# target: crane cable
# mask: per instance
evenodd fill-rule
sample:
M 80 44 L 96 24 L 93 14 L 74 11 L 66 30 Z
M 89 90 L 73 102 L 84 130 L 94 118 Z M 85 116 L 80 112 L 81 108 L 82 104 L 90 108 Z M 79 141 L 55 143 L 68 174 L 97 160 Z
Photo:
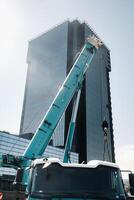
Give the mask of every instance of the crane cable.
M 103 64 L 102 62 L 102 67 L 100 68 L 101 82 L 101 87 L 100 92 L 102 100 L 101 109 L 101 114 L 102 124 L 101 124 L 104 136 L 104 143 L 103 156 L 103 160 L 106 160 L 106 151 L 107 149 L 108 158 L 110 162 L 110 156 L 111 158 L 110 153 L 109 146 L 108 142 L 109 144 L 108 135 L 109 137 L 108 122 L 106 120 L 106 119 L 108 116 L 107 117 L 107 112 L 106 108 L 108 108 L 104 105 L 107 105 L 106 99 L 107 101 L 107 97 L 106 93 L 102 92 L 104 91 L 104 85 L 103 80 L 105 80 L 104 77 L 103 69 L 106 70 L 103 68 Z M 106 124 L 106 128 L 105 126 Z

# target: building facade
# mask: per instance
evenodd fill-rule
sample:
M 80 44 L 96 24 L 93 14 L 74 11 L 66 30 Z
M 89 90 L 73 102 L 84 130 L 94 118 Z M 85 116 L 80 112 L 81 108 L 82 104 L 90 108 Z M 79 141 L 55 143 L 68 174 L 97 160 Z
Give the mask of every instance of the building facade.
M 85 40 L 88 35 L 96 35 L 92 29 L 85 23 L 81 23 L 76 20 L 72 22 L 67 21 L 59 25 L 45 33 L 35 38 L 29 42 L 29 45 L 27 57 L 28 69 L 27 76 L 24 99 L 20 129 L 20 135 L 23 136 L 27 133 L 34 133 L 39 125 L 56 94 L 69 71 L 78 53 L 84 44 Z M 112 119 L 111 102 L 110 89 L 109 72 L 111 71 L 110 56 L 110 51 L 104 44 L 97 52 L 86 74 L 82 89 L 76 124 L 76 128 L 73 142 L 72 151 L 79 153 L 79 162 L 91 160 L 92 159 L 98 159 L 103 160 L 105 150 L 105 160 L 115 162 L 113 131 Z M 51 146 L 57 146 L 64 147 L 72 111 L 73 99 L 69 105 L 65 113 L 59 123 L 51 140 Z M 104 134 L 101 125 L 105 119 L 108 123 L 108 132 L 107 149 L 105 149 Z
M 30 141 L 30 140 L 22 138 L 12 134 L 5 132 L 0 131 L 0 154 L 9 154 L 19 156 L 21 156 L 25 150 L 28 145 Z M 0 189 L 3 190 L 11 190 L 13 189 L 13 185 L 12 184 L 14 180 L 16 172 L 16 170 L 11 168 L 0 167 Z M 64 150 L 59 148 L 53 147 L 49 145 L 48 146 L 45 151 L 43 156 L 48 157 L 54 157 L 58 158 L 62 161 L 63 160 Z M 78 154 L 72 152 L 71 155 L 71 161 L 74 163 L 78 163 Z

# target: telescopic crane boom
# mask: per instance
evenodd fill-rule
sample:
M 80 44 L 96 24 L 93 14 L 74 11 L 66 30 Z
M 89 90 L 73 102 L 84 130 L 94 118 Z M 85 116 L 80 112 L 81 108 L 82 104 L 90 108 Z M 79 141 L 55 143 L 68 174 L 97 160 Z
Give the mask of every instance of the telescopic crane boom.
M 73 65 L 72 68 L 66 78 L 61 87 L 54 100 L 49 108 L 49 109 L 41 123 L 34 136 L 24 153 L 23 156 L 28 158 L 31 159 L 31 158 L 39 156 L 43 154 L 57 125 L 59 121 L 66 109 L 75 93 L 79 91 L 81 87 L 83 79 L 87 69 L 93 58 L 95 54 L 97 49 L 102 45 L 101 41 L 93 36 L 88 38 L 87 38 L 86 42 L 77 59 Z
M 4 166 L 19 168 L 18 167 L 25 169 L 25 168 L 30 166 L 32 160 L 36 159 L 41 156 L 42 156 L 46 148 L 49 143 L 51 136 L 52 136 L 57 125 L 64 112 L 66 111 L 67 107 L 75 94 L 77 94 L 76 102 L 74 104 L 74 111 L 72 115 L 72 119 L 70 124 L 68 140 L 65 149 L 64 162 L 68 162 L 69 158 L 69 152 L 71 149 L 72 142 L 75 125 L 75 121 L 78 107 L 78 103 L 80 96 L 80 92 L 82 83 L 86 72 L 95 54 L 97 49 L 101 47 L 102 44 L 101 41 L 94 36 L 89 36 L 86 40 L 85 44 L 67 76 L 55 98 L 49 108 L 37 130 L 27 148 L 22 156 L 17 158 L 11 155 L 2 155 L 1 158 L 1 165 Z M 27 184 L 28 174 L 24 171 L 23 180 L 24 184 Z
M 73 137 L 75 128 L 75 124 L 79 101 L 81 92 L 81 88 L 84 76 L 96 52 L 96 50 L 102 46 L 102 42 L 94 36 L 87 38 L 86 42 L 79 55 L 62 85 L 54 100 L 50 106 L 35 134 L 25 151 L 23 155 L 18 157 L 10 155 L 0 155 L 0 166 L 4 167 L 13 167 L 17 169 L 16 186 L 23 188 L 28 191 L 28 200 L 53 199 L 86 199 L 84 198 L 91 200 L 96 199 L 127 200 L 120 175 L 120 171 L 117 165 L 107 162 L 99 161 L 95 161 L 84 164 L 68 164 L 67 162 L 69 161 Z M 40 158 L 43 154 L 58 123 L 75 94 L 75 98 L 74 102 L 72 115 L 69 128 L 67 141 L 65 146 L 64 163 L 62 163 L 58 160 L 49 158 Z M 130 177 L 132 190 L 131 194 L 134 194 L 134 177 L 133 173 Z M 29 169 L 31 169 L 29 174 Z

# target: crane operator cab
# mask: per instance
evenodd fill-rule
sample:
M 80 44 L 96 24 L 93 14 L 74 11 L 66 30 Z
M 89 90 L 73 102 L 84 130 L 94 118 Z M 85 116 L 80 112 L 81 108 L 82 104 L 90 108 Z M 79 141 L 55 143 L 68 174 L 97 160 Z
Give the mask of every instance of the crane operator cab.
M 101 161 L 91 161 L 86 164 L 73 164 L 63 163 L 58 159 L 54 159 L 50 158 L 46 160 L 40 159 L 34 160 L 31 170 L 31 177 L 29 180 L 28 196 L 31 197 L 28 199 L 80 199 L 99 200 L 103 199 L 103 200 L 107 199 L 114 200 L 118 199 L 121 200 L 126 200 L 126 195 L 124 191 L 124 187 L 122 182 L 121 175 L 120 171 L 117 165 L 113 163 Z

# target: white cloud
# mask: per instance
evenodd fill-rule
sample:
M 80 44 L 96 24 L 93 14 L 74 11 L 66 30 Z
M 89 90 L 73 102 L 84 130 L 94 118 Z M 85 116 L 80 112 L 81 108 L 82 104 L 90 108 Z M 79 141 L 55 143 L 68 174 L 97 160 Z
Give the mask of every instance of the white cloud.
M 129 170 L 133 171 L 134 174 L 134 145 L 125 145 L 123 146 L 116 147 L 116 162 L 119 166 L 121 170 Z M 125 174 L 124 177 L 126 177 Z

